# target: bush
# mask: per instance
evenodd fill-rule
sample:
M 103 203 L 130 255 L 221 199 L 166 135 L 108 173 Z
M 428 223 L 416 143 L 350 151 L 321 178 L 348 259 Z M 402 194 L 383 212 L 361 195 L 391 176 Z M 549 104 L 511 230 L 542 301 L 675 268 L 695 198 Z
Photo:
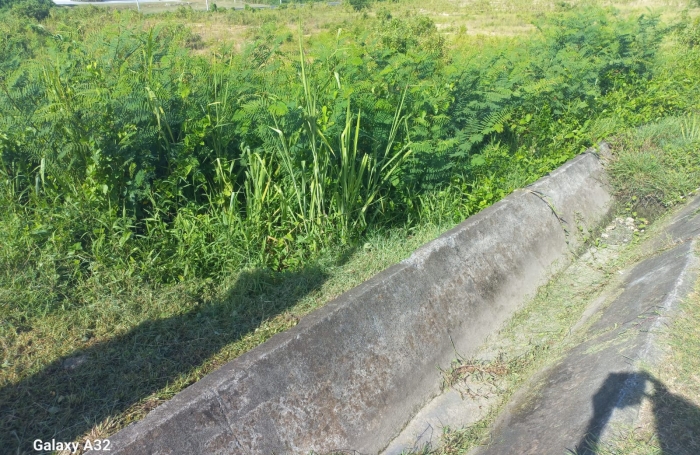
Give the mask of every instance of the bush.
M 451 209 L 450 219 L 468 216 L 554 168 L 591 144 L 591 122 L 601 115 L 622 117 L 622 125 L 645 122 L 675 107 L 664 100 L 671 87 L 678 92 L 668 99 L 692 103 L 695 76 L 682 75 L 674 85 L 653 78 L 663 70 L 653 65 L 657 44 L 665 31 L 652 20 L 623 20 L 598 9 L 560 15 L 515 49 L 510 42 L 450 54 L 432 20 L 421 16 L 369 19 L 344 42 L 328 37 L 323 56 L 316 49 L 311 60 L 283 50 L 288 37 L 278 35 L 274 24 L 262 25 L 257 43 L 223 59 L 206 59 L 188 52 L 203 46 L 200 38 L 185 27 L 162 25 L 146 32 L 128 27 L 134 13 L 109 12 L 116 19 L 86 40 L 79 34 L 69 44 L 56 35 L 28 27 L 19 20 L 0 24 L 3 36 L 13 37 L 0 50 L 0 160 L 0 203 L 29 220 L 19 244 L 33 245 L 27 251 L 57 248 L 51 254 L 69 279 L 117 267 L 157 283 L 192 277 L 217 278 L 246 266 L 296 268 L 324 249 L 355 241 L 369 229 L 384 229 L 422 219 L 422 193 L 447 188 L 460 196 Z M 199 14 L 183 8 L 180 15 Z
M 11 12 L 18 17 L 32 18 L 39 21 L 49 17 L 50 11 L 54 4 L 51 0 L 23 0 L 21 1 L 12 3 Z
M 348 0 L 348 2 L 352 7 L 355 11 L 360 11 L 369 7 L 370 3 L 370 0 Z
M 680 41 L 684 44 L 692 48 L 700 45 L 700 18 L 696 18 L 692 23 L 688 22 L 682 24 L 679 35 Z

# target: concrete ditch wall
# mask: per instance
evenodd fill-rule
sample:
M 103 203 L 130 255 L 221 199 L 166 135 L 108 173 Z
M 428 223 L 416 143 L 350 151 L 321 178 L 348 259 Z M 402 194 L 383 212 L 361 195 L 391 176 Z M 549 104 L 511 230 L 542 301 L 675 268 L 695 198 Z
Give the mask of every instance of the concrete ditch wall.
M 112 453 L 148 455 L 173 454 L 277 454 L 356 450 L 363 453 L 376 453 L 384 448 L 422 406 L 440 390 L 436 367 L 447 367 L 457 352 L 467 357 L 559 268 L 567 264 L 586 232 L 599 224 L 613 203 L 598 157 L 586 152 L 527 188 L 516 192 L 415 251 L 409 259 L 391 267 L 307 316 L 295 327 L 221 367 L 149 414 L 146 418 L 111 437 Z

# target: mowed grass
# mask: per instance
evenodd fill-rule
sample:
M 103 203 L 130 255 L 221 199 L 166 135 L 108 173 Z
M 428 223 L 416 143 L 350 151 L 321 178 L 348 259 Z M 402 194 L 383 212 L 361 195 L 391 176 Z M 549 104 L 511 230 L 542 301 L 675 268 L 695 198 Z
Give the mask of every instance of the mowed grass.
M 120 283 L 88 282 L 79 290 L 87 304 L 67 310 L 41 315 L 18 326 L 2 328 L 0 339 L 3 352 L 0 388 L 0 402 L 13 404 L 3 412 L 0 427 L 3 443 L 20 451 L 37 438 L 71 440 L 109 436 L 127 424 L 139 419 L 158 405 L 213 370 L 297 323 L 301 317 L 389 266 L 409 256 L 412 251 L 449 227 L 432 225 L 416 231 L 401 230 L 369 236 L 364 244 L 341 255 L 333 254 L 295 272 L 274 273 L 262 270 L 245 270 L 223 283 L 193 281 L 157 288 L 126 278 Z M 13 296 L 2 291 L 0 303 L 5 308 Z M 24 431 L 8 431 L 14 421 L 23 422 Z

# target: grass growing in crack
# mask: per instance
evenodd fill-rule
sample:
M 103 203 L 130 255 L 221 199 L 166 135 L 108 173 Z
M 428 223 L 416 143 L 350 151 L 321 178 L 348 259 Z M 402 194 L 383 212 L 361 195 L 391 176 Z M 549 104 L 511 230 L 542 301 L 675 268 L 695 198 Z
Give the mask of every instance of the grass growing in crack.
M 600 292 L 606 284 L 610 274 L 590 269 L 588 280 L 584 286 L 565 272 L 561 272 L 548 284 L 541 288 L 531 302 L 516 314 L 497 335 L 486 343 L 491 346 L 488 352 L 496 350 L 495 360 L 484 361 L 472 359 L 457 361 L 445 372 L 443 381 L 446 386 L 456 386 L 465 379 L 488 382 L 498 386 L 498 395 L 496 403 L 481 420 L 474 425 L 460 429 L 447 429 L 442 437 L 441 444 L 431 453 L 440 454 L 466 453 L 473 448 L 488 442 L 491 426 L 509 399 L 532 374 L 557 357 L 563 350 L 562 342 L 568 337 L 570 328 L 577 322 L 588 300 Z
M 503 360 L 503 356 L 499 356 L 498 360 L 490 361 L 481 361 L 473 359 L 469 360 L 459 360 L 455 361 L 451 368 L 443 372 L 443 380 L 442 389 L 448 388 L 469 377 L 474 377 L 478 382 L 487 381 L 491 382 L 500 377 L 513 371 L 511 363 Z

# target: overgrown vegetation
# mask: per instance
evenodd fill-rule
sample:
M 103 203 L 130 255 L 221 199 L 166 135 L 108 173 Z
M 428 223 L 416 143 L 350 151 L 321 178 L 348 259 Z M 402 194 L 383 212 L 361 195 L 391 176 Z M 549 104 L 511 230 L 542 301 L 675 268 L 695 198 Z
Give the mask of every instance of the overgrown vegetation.
M 652 77 L 653 57 L 665 29 L 652 18 L 624 21 L 592 8 L 542 24 L 543 33 L 531 39 L 525 53 L 507 43 L 485 49 L 448 58 L 443 39 L 425 18 L 383 19 L 350 33 L 319 40 L 311 45 L 312 60 L 273 41 L 249 47 L 242 55 L 230 53 L 211 60 L 192 56 L 187 50 L 188 29 L 165 24 L 143 31 L 128 25 L 131 14 L 115 14 L 118 25 L 87 34 L 69 24 L 56 23 L 55 30 L 14 20 L 7 23 L 1 105 L 3 194 L 12 231 L 9 264 L 37 262 L 40 254 L 50 254 L 65 284 L 118 269 L 154 282 L 172 282 L 193 276 L 217 278 L 247 266 L 268 266 L 278 270 L 293 268 L 322 249 L 357 238 L 369 227 L 404 225 L 428 216 L 419 201 L 435 188 L 453 192 L 449 216 L 458 221 L 551 169 L 591 144 L 590 124 L 601 110 L 630 117 L 627 122 L 641 122 L 682 106 L 658 94 L 630 113 L 626 102 L 631 90 L 647 90 Z
M 376 250 L 375 239 L 386 237 L 424 240 L 433 227 L 454 224 L 545 174 L 610 133 L 696 108 L 698 99 L 697 23 L 686 19 L 669 26 L 652 15 L 628 18 L 606 9 L 584 6 L 539 19 L 537 33 L 517 39 L 448 41 L 429 18 L 414 14 L 394 18 L 389 10 L 359 18 L 310 37 L 280 29 L 273 20 L 262 22 L 253 42 L 239 49 L 225 42 L 210 55 L 201 52 L 202 38 L 183 24 L 205 14 L 190 11 L 146 17 L 130 12 L 90 8 L 26 15 L 13 6 L 0 14 L 0 339 L 4 340 L 1 401 L 33 403 L 0 416 L 2 446 L 23 447 L 39 433 L 76 438 L 97 427 L 111 433 L 207 372 L 290 325 L 313 306 L 301 304 L 306 294 L 315 294 L 344 262 Z M 112 359 L 127 355 L 122 347 L 142 344 L 149 348 L 130 353 L 153 379 L 140 389 L 136 377 L 95 405 L 104 376 L 55 381 L 73 373 L 65 358 Z M 663 204 L 681 196 L 688 187 L 656 184 Z M 367 276 L 364 270 L 325 295 L 314 306 Z M 217 11 L 234 23 L 256 12 Z M 195 341 L 205 346 L 194 353 L 176 348 Z M 135 366 L 117 362 L 116 375 Z M 189 352 L 186 362 L 176 353 Z

